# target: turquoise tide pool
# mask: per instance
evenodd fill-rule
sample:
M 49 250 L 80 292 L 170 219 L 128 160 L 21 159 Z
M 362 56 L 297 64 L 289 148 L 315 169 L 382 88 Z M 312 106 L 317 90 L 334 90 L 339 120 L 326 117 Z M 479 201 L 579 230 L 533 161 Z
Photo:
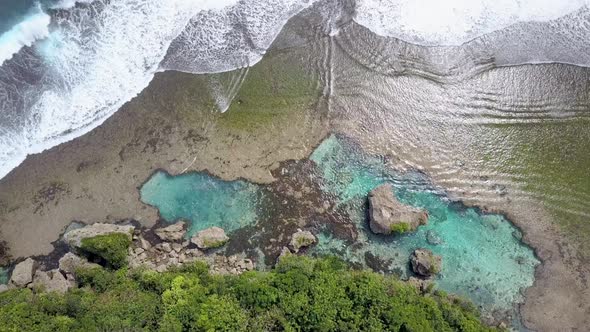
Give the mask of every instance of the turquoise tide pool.
M 532 285 L 534 278 L 534 269 L 540 263 L 531 249 L 520 241 L 521 233 L 501 215 L 481 213 L 477 210 L 450 201 L 440 192 L 434 189 L 421 174 L 399 174 L 386 168 L 383 160 L 365 155 L 333 135 L 323 142 L 310 158 L 319 166 L 324 190 L 332 193 L 341 207 L 348 211 L 359 231 L 357 242 L 364 244 L 359 248 L 346 246 L 344 241 L 332 237 L 328 234 L 321 234 L 319 244 L 313 251 L 319 254 L 336 253 L 351 261 L 362 263 L 367 252 L 389 262 L 390 268 L 405 276 L 409 275 L 408 266 L 408 257 L 415 248 L 427 248 L 444 258 L 442 272 L 435 280 L 438 287 L 447 291 L 468 297 L 487 312 L 512 310 L 514 304 L 523 300 L 521 290 Z M 429 211 L 429 223 L 413 233 L 400 236 L 376 236 L 369 231 L 365 216 L 366 198 L 370 190 L 385 182 L 394 184 L 396 196 L 403 202 Z
M 180 219 L 190 220 L 189 236 L 201 230 L 214 226 L 218 226 L 229 232 L 257 222 L 257 204 L 260 193 L 257 186 L 248 183 L 244 181 L 224 181 L 204 173 L 190 173 L 177 176 L 172 176 L 164 172 L 160 171 L 153 175 L 141 189 L 141 199 L 144 203 L 157 207 L 162 218 L 169 222 L 174 222 Z
M 317 166 L 315 177 L 323 191 L 336 203 L 345 221 L 354 223 L 357 230 L 356 240 L 338 238 L 326 231 L 318 234 L 319 244 L 310 250 L 310 254 L 320 255 L 333 254 L 351 262 L 366 266 L 368 252 L 389 270 L 405 278 L 411 274 L 408 268 L 408 257 L 415 248 L 427 248 L 444 258 L 442 272 L 434 279 L 438 288 L 470 298 L 488 314 L 495 312 L 514 312 L 515 304 L 524 300 L 521 291 L 533 284 L 535 268 L 539 263 L 532 250 L 520 241 L 521 234 L 503 215 L 482 213 L 478 210 L 449 200 L 442 191 L 435 189 L 424 175 L 416 173 L 400 173 L 387 168 L 385 160 L 368 155 L 345 140 L 332 135 L 318 147 L 310 158 Z M 268 217 L 271 213 L 260 202 L 263 192 L 268 195 L 265 187 L 242 181 L 224 181 L 205 173 L 193 173 L 176 176 L 171 176 L 164 172 L 156 172 L 141 189 L 141 201 L 158 208 L 161 216 L 170 223 L 183 218 L 191 222 L 189 235 L 211 226 L 220 226 L 230 233 L 263 220 L 267 223 L 280 222 Z M 366 216 L 366 198 L 369 191 L 385 182 L 393 183 L 397 197 L 403 202 L 429 211 L 429 223 L 413 233 L 400 236 L 376 236 L 369 231 Z

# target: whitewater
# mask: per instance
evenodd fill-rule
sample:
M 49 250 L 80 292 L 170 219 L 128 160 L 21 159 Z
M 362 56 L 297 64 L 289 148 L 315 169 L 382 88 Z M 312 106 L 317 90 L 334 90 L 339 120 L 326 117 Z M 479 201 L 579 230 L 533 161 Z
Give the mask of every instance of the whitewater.
M 30 154 L 37 153 L 77 137 L 97 127 L 124 104 L 145 89 L 158 71 L 175 70 L 198 74 L 223 72 L 254 65 L 261 59 L 289 18 L 322 0 L 96 0 L 62 0 L 49 3 L 35 3 L 27 14 L 0 35 L 0 179 L 7 174 Z M 513 29 L 520 24 L 541 24 L 553 39 L 567 40 L 572 49 L 568 52 L 537 52 L 548 47 L 546 43 L 534 44 L 509 63 L 568 62 L 578 61 L 580 65 L 590 65 L 590 59 L 581 57 L 588 35 L 588 4 L 586 0 L 577 0 L 561 3 L 549 0 L 481 0 L 477 1 L 453 0 L 442 2 L 434 0 L 360 0 L 355 3 L 354 21 L 378 35 L 426 46 L 457 46 L 496 33 L 525 37 L 539 32 L 532 28 Z

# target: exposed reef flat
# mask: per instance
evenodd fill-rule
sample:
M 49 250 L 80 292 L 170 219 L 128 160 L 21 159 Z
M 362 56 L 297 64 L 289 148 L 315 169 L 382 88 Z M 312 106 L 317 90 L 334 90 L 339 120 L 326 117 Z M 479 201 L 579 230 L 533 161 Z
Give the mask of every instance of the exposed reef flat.
M 507 82 L 521 86 L 508 93 L 500 88 L 489 98 L 497 105 L 532 90 L 543 96 L 544 89 L 531 89 L 521 77 L 547 82 L 549 87 L 559 85 L 569 77 L 578 82 L 588 82 L 589 70 L 569 66 L 547 65 L 495 69 L 448 87 L 420 77 L 368 74 L 367 68 L 360 66 L 327 35 L 314 35 L 314 29 L 297 29 L 301 18 L 295 18 L 286 29 L 262 62 L 250 69 L 219 75 L 197 76 L 171 72 L 158 74 L 149 87 L 101 126 L 82 137 L 30 158 L 0 182 L 0 231 L 13 258 L 47 253 L 53 249 L 51 244 L 71 221 L 104 222 L 132 217 L 148 227 L 158 221 L 157 210 L 140 203 L 138 189 L 158 169 L 165 169 L 171 174 L 205 170 L 223 179 L 243 178 L 256 183 L 272 183 L 280 170 L 281 161 L 307 157 L 330 130 L 355 138 L 368 153 L 381 156 L 393 169 L 419 169 L 433 179 L 434 184 L 446 188 L 450 195 L 467 203 L 504 213 L 523 231 L 525 242 L 532 246 L 544 263 L 537 269 L 535 284 L 527 290 L 525 303 L 521 309 L 526 326 L 543 331 L 583 329 L 590 325 L 587 256 L 581 255 L 571 237 L 565 236 L 539 191 L 536 195 L 524 195 L 520 182 L 506 183 L 506 175 L 492 165 L 495 157 L 500 165 L 510 150 L 486 156 L 484 146 L 499 147 L 489 140 L 492 116 L 481 116 L 468 105 L 457 106 L 456 96 L 463 95 L 465 100 L 479 88 Z M 297 211 L 284 209 L 280 217 L 288 222 L 279 226 L 289 235 L 300 226 Z M 271 232 L 258 234 L 254 228 L 246 228 L 233 237 L 271 242 Z M 355 230 L 338 224 L 329 218 L 315 221 L 327 225 L 330 232 L 344 235 Z M 580 88 L 575 88 L 568 100 L 587 101 Z M 511 135 L 515 147 L 527 142 L 526 137 Z M 444 123 L 442 113 L 452 111 L 452 119 L 465 121 Z M 308 205 L 322 210 L 323 202 L 315 198 Z M 272 189 L 286 194 L 290 187 L 284 184 Z M 587 143 L 588 131 L 580 131 L 578 139 Z M 230 109 L 221 115 L 218 110 L 232 100 Z M 570 163 L 581 168 L 585 164 L 576 157 Z M 244 247 L 230 247 L 226 250 L 240 252 Z M 535 100 L 518 100 L 522 103 L 542 103 Z M 571 152 L 573 156 L 583 156 L 579 149 Z M 469 137 L 479 137 L 483 143 L 471 141 Z M 517 120 L 513 131 L 520 131 Z M 561 135 L 548 135 L 558 140 Z M 583 118 L 580 126 L 588 125 Z M 382 263 L 373 258 L 374 265 Z M 281 244 L 290 240 L 278 239 Z

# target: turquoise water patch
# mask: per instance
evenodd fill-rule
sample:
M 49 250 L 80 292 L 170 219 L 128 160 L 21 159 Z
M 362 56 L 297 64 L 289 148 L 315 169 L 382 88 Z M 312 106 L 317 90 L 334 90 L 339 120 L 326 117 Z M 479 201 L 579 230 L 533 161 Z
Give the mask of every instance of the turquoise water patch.
M 161 171 L 155 173 L 142 187 L 140 192 L 142 202 L 156 207 L 159 211 L 162 218 L 169 222 L 174 222 L 180 219 L 185 219 L 191 222 L 188 234 L 190 236 L 199 231 L 214 226 L 220 227 L 229 232 L 255 223 L 257 219 L 257 205 L 260 195 L 258 186 L 242 181 L 224 181 L 205 173 L 191 173 L 173 176 Z
M 442 273 L 434 280 L 438 287 L 446 291 L 458 294 L 469 298 L 489 313 L 496 310 L 513 310 L 514 304 L 523 301 L 521 290 L 533 284 L 535 266 L 540 263 L 531 249 L 520 241 L 520 232 L 503 216 L 495 214 L 483 214 L 476 210 L 450 201 L 440 192 L 432 188 L 425 177 L 419 174 L 398 173 L 386 168 L 385 160 L 365 155 L 341 139 L 331 136 L 320 145 L 310 158 L 320 167 L 322 189 L 334 195 L 338 205 L 349 213 L 359 232 L 358 242 L 363 246 L 347 246 L 343 241 L 328 234 L 321 234 L 319 244 L 312 252 L 318 254 L 337 254 L 352 262 L 363 262 L 366 251 L 390 263 L 390 269 L 398 271 L 403 276 L 409 276 L 408 256 L 415 248 L 427 248 L 443 257 Z M 400 236 L 375 236 L 368 228 L 365 211 L 367 194 L 375 187 L 386 182 L 393 183 L 398 200 L 429 211 L 429 224 L 420 228 L 417 232 Z
M 8 269 L 3 267 L 0 267 L 0 284 L 7 284 L 9 280 Z

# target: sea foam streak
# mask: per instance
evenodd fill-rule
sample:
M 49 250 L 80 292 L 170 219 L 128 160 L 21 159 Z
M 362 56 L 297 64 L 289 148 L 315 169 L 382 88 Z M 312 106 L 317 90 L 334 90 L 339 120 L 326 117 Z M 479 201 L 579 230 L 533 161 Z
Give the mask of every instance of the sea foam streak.
M 25 157 L 77 137 L 93 129 L 146 87 L 157 71 L 172 69 L 195 73 L 221 72 L 252 65 L 259 61 L 286 21 L 298 12 L 312 4 L 313 0 L 97 0 L 60 0 L 52 6 L 61 10 L 50 18 L 46 13 L 38 12 L 3 36 L 12 47 L 2 47 L 0 53 L 3 64 L 0 68 L 0 178 L 23 161 Z M 358 0 L 355 20 L 378 34 L 395 37 L 426 45 L 456 45 L 490 32 L 524 21 L 545 21 L 562 16 L 584 6 L 586 0 L 559 3 L 549 0 L 483 0 L 479 1 L 457 0 L 446 1 L 444 7 L 434 0 Z M 557 61 L 573 57 L 564 53 L 545 53 L 545 58 L 527 58 L 539 48 L 546 49 L 546 43 L 528 44 L 526 52 L 499 55 L 507 63 L 521 61 L 517 57 L 523 54 L 522 61 Z M 580 35 L 572 35 L 570 44 L 584 45 L 589 30 L 582 27 Z M 561 26 L 548 24 L 554 30 L 553 39 L 561 38 L 561 31 L 568 31 L 568 25 Z M 506 39 L 496 43 L 482 43 L 494 48 L 506 44 Z M 33 43 L 33 50 L 20 48 Z
M 11 58 L 24 46 L 30 46 L 37 40 L 47 37 L 49 33 L 48 27 L 50 23 L 50 16 L 46 14 L 39 9 L 38 8 L 35 12 L 28 16 L 22 21 L 16 25 L 10 30 L 0 35 L 0 65 Z
M 12 85 L 1 83 L 10 79 L 4 76 L 8 71 L 0 70 L 0 105 L 24 105 L 22 110 L 14 109 L 2 110 L 11 115 L 25 118 L 9 128 L 0 128 L 0 178 L 23 161 L 27 154 L 36 153 L 79 136 L 95 128 L 148 85 L 156 72 L 168 68 L 159 66 L 169 50 L 170 44 L 186 29 L 190 29 L 189 36 L 199 29 L 202 40 L 193 40 L 194 54 L 206 53 L 213 46 L 224 49 L 224 45 L 235 45 L 231 34 L 224 36 L 220 32 L 234 30 L 233 21 L 215 19 L 248 8 L 246 4 L 238 4 L 236 0 L 151 0 L 120 0 L 116 1 L 98 0 L 87 6 L 73 7 L 64 15 L 57 15 L 53 18 L 52 31 L 46 39 L 36 45 L 36 51 L 42 60 L 42 78 L 37 84 L 11 91 Z M 309 1 L 298 0 L 284 4 L 277 1 L 276 9 L 281 15 L 279 20 L 262 15 L 250 17 L 250 38 L 261 41 L 255 51 L 249 51 L 243 61 L 236 63 L 233 55 L 214 64 L 208 64 L 203 72 L 218 72 L 257 62 L 288 18 L 287 13 L 293 14 L 309 5 Z M 263 11 L 266 1 L 253 1 L 248 4 Z M 185 72 L 202 67 L 202 62 L 195 65 L 184 63 Z M 166 65 L 174 68 L 176 57 L 173 52 Z M 61 8 L 75 5 L 74 1 L 61 2 Z M 24 95 L 23 102 L 15 102 L 9 98 Z M 215 40 L 209 39 L 213 35 L 217 36 Z M 232 48 L 226 47 L 231 54 Z
M 398 38 L 411 43 L 428 46 L 457 46 L 484 35 L 502 29 L 519 22 L 543 22 L 556 19 L 583 7 L 588 4 L 588 0 L 570 0 L 566 1 L 544 0 L 448 0 L 444 1 L 434 0 L 358 0 L 355 21 L 380 35 Z

